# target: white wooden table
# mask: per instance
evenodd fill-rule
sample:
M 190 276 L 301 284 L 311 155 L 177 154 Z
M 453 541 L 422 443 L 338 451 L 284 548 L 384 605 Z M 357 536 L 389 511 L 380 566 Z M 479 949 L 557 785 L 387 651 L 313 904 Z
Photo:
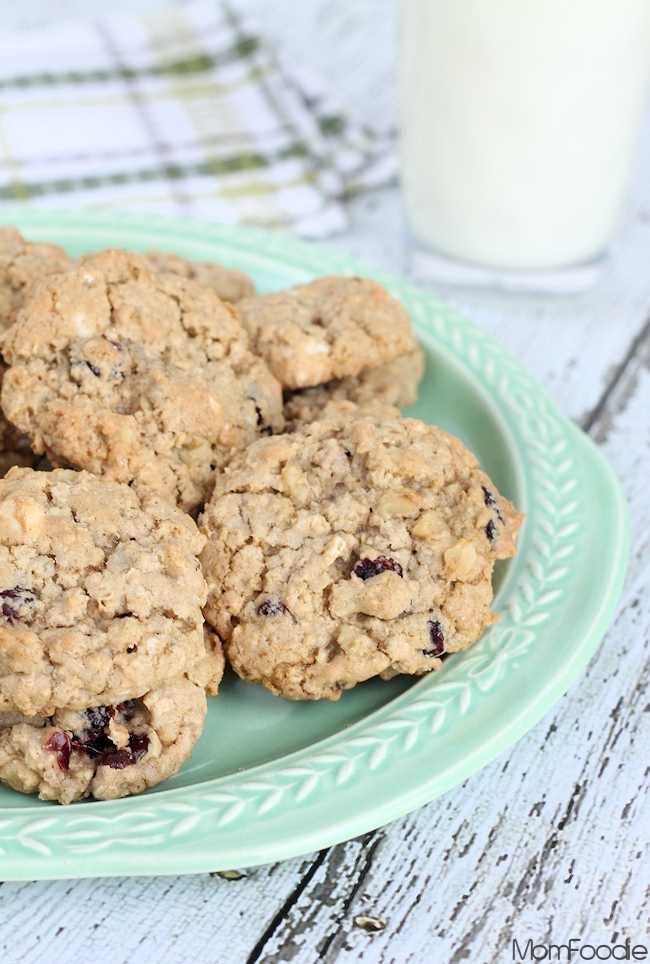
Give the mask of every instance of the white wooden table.
M 546 717 L 508 752 L 455 789 L 412 814 L 359 839 L 302 858 L 247 870 L 236 880 L 214 874 L 172 878 L 126 878 L 1 884 L 0 960 L 5 964 L 42 961 L 145 962 L 299 962 L 472 962 L 513 961 L 512 941 L 563 944 L 573 937 L 592 945 L 626 941 L 649 946 L 650 820 L 648 815 L 650 612 L 650 125 L 649 121 L 625 226 L 603 279 L 585 295 L 560 298 L 504 297 L 443 291 L 413 272 L 397 188 L 370 193 L 350 203 L 351 226 L 329 246 L 402 274 L 445 297 L 494 334 L 526 364 L 562 407 L 598 443 L 617 471 L 630 502 L 632 546 L 628 579 L 615 619 L 586 671 Z M 254 0 L 266 32 L 316 65 L 347 99 L 358 118 L 386 130 L 395 127 L 394 14 L 392 0 Z M 13 6 L 1 0 L 3 21 L 18 25 L 55 16 L 43 0 Z M 69 0 L 55 14 L 84 12 L 88 5 Z M 363 915 L 378 919 L 382 928 L 371 933 L 358 925 Z M 136 7 L 121 0 L 101 0 L 92 8 Z

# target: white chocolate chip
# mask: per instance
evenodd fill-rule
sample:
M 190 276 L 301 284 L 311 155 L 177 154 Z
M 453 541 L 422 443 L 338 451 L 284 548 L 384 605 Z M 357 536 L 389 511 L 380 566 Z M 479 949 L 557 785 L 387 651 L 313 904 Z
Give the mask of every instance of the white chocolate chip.
M 317 342 L 315 341 L 308 344 L 306 348 L 306 353 L 311 355 L 320 354 L 329 354 L 330 348 L 328 344 L 321 342 Z
M 18 496 L 9 502 L 13 508 L 13 515 L 16 521 L 27 537 L 35 537 L 40 532 L 44 518 L 44 512 L 35 502 L 22 496 Z
M 130 735 L 126 726 L 118 722 L 114 719 L 110 719 L 108 726 L 108 736 L 117 748 L 122 749 L 129 745 Z
M 73 316 L 75 331 L 80 338 L 91 338 L 96 334 L 94 327 L 87 324 L 88 318 L 86 312 L 82 311 L 78 311 Z
M 281 470 L 281 476 L 287 488 L 292 501 L 299 506 L 305 505 L 309 497 L 311 490 L 308 482 L 306 473 L 297 465 L 293 463 L 289 463 Z
M 467 540 L 463 538 L 445 551 L 444 556 L 445 564 L 455 578 L 462 579 L 466 578 L 470 573 L 474 566 L 477 558 L 474 545 Z
M 400 517 L 412 515 L 418 511 L 417 504 L 420 500 L 418 494 L 410 490 L 402 493 L 387 493 L 382 496 L 377 505 L 376 511 L 381 518 L 385 520 L 391 517 Z
M 428 510 L 422 514 L 413 527 L 411 531 L 413 535 L 426 539 L 440 532 L 449 531 L 445 522 L 435 510 Z
M 327 568 L 338 558 L 342 555 L 347 552 L 347 544 L 341 535 L 337 535 L 332 538 L 323 551 L 321 558 L 323 568 Z

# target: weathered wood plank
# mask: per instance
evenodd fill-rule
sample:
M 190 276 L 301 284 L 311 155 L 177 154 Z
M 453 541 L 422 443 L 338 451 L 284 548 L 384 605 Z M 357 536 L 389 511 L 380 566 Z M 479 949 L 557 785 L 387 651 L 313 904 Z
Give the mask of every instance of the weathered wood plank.
M 251 950 L 276 915 L 308 875 L 313 856 L 245 871 L 241 880 L 226 880 L 214 874 L 167 877 L 118 878 L 16 883 L 6 882 L 0 886 L 0 960 L 5 964 L 85 960 L 101 964 L 119 964 L 123 961 L 163 961 L 167 964 L 213 964 L 217 960 L 235 964 L 246 962 Z

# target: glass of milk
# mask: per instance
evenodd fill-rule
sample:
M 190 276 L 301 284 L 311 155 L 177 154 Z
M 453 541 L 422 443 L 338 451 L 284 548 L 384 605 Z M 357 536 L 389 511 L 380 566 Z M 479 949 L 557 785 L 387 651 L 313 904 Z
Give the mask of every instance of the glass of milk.
M 408 224 L 422 251 L 431 251 L 446 280 L 468 281 L 503 277 L 535 288 L 535 277 L 559 277 L 564 269 L 572 270 L 578 287 L 590 276 L 589 267 L 600 260 L 618 229 L 640 130 L 650 76 L 650 0 L 400 0 L 399 44 L 402 186 Z

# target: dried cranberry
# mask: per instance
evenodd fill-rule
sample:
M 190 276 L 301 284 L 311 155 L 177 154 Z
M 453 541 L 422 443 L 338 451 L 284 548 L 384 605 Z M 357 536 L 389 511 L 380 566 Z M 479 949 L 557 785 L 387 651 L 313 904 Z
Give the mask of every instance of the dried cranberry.
M 492 493 L 488 489 L 485 485 L 482 485 L 482 488 L 484 496 L 485 506 L 493 506 L 497 504 L 495 499 Z
M 498 505 L 496 498 L 494 496 L 485 485 L 482 485 L 482 488 L 484 496 L 485 505 L 489 507 L 497 507 Z M 496 514 L 498 519 L 502 521 L 502 517 L 498 508 L 496 508 Z
M 89 734 L 93 738 L 103 731 L 115 714 L 115 708 L 111 706 L 99 706 L 84 710 L 82 715 L 87 723 L 86 728 L 84 732 Z
M 72 348 L 68 351 L 68 360 L 71 378 L 80 386 L 89 370 L 95 378 L 104 378 L 109 381 L 125 378 L 125 374 L 123 370 L 125 366 L 124 360 L 120 360 L 113 364 L 106 359 L 102 361 L 102 368 L 90 361 L 84 356 L 83 349 L 79 350 Z M 118 343 L 110 342 L 118 351 L 122 351 L 122 346 Z
M 7 603 L 2 603 L 2 613 L 8 620 L 12 624 L 20 620 L 19 614 Z
M 491 543 L 494 540 L 496 532 L 496 528 L 495 524 L 493 520 L 489 520 L 485 528 L 486 536 Z
M 111 747 L 112 743 L 104 731 L 109 722 L 114 717 L 115 708 L 111 706 L 100 706 L 84 710 L 82 714 L 87 724 L 81 735 L 72 739 L 72 746 L 87 753 L 91 758 L 98 757 Z
M 256 423 L 258 427 L 260 435 L 270 436 L 273 435 L 273 429 L 271 425 L 267 424 L 262 410 L 259 405 L 255 402 L 256 419 Z M 255 401 L 252 397 L 251 401 Z
M 44 745 L 43 749 L 56 753 L 57 762 L 59 767 L 62 771 L 67 773 L 69 769 L 69 764 L 72 742 L 68 733 L 61 731 L 57 731 L 50 737 Z
M 84 737 L 72 740 L 72 746 L 76 749 L 83 751 L 91 758 L 96 758 L 102 756 L 105 752 L 113 747 L 113 743 L 106 733 L 102 732 L 88 739 Z
M 371 578 L 385 571 L 393 571 L 403 578 L 403 570 L 401 565 L 396 560 L 384 556 L 380 556 L 375 559 L 362 559 L 357 562 L 353 569 L 353 573 L 363 580 Z
M 84 358 L 77 354 L 71 349 L 68 353 L 68 360 L 72 378 L 80 384 L 81 380 L 86 369 L 90 371 L 97 378 L 101 377 L 101 372 L 99 368 Z
M 258 615 L 269 616 L 284 614 L 290 615 L 295 622 L 297 621 L 294 615 L 284 603 L 278 600 L 267 599 L 258 605 L 257 610 Z
M 123 769 L 138 762 L 146 753 L 149 745 L 149 737 L 144 734 L 131 734 L 128 747 L 120 749 L 116 748 L 108 751 L 104 754 L 99 762 L 99 766 L 108 766 L 114 769 Z
M 115 709 L 121 712 L 125 721 L 128 722 L 133 718 L 138 705 L 138 699 L 131 699 L 120 703 L 115 706 Z
M 0 595 L 1 597 L 15 600 L 20 599 L 20 600 L 24 599 L 25 595 L 29 596 L 29 601 L 33 601 L 33 596 L 29 595 L 31 591 L 19 586 L 13 587 L 15 588 L 0 591 Z
M 427 622 L 428 633 L 432 646 L 421 651 L 426 657 L 439 657 L 444 651 L 445 638 L 441 623 L 438 619 L 432 619 Z
M 87 724 L 80 736 L 71 738 L 70 743 L 72 748 L 84 752 L 92 759 L 98 759 L 98 765 L 104 765 L 107 759 L 114 759 L 115 754 L 128 753 L 119 767 L 109 761 L 107 765 L 120 769 L 134 762 L 140 757 L 131 758 L 128 750 L 122 751 L 117 749 L 105 729 L 115 716 L 116 711 L 120 711 L 126 723 L 132 718 L 138 705 L 138 699 L 132 699 L 112 706 L 99 706 L 85 710 L 82 714 Z M 122 755 L 115 758 L 122 761 Z M 141 755 L 146 751 L 146 746 Z
M 7 620 L 11 624 L 22 621 L 31 614 L 25 607 L 31 607 L 35 601 L 35 597 L 30 590 L 19 586 L 9 589 L 0 591 L 0 598 L 3 600 L 1 606 L 2 614 Z M 11 600 L 11 603 L 5 600 Z

